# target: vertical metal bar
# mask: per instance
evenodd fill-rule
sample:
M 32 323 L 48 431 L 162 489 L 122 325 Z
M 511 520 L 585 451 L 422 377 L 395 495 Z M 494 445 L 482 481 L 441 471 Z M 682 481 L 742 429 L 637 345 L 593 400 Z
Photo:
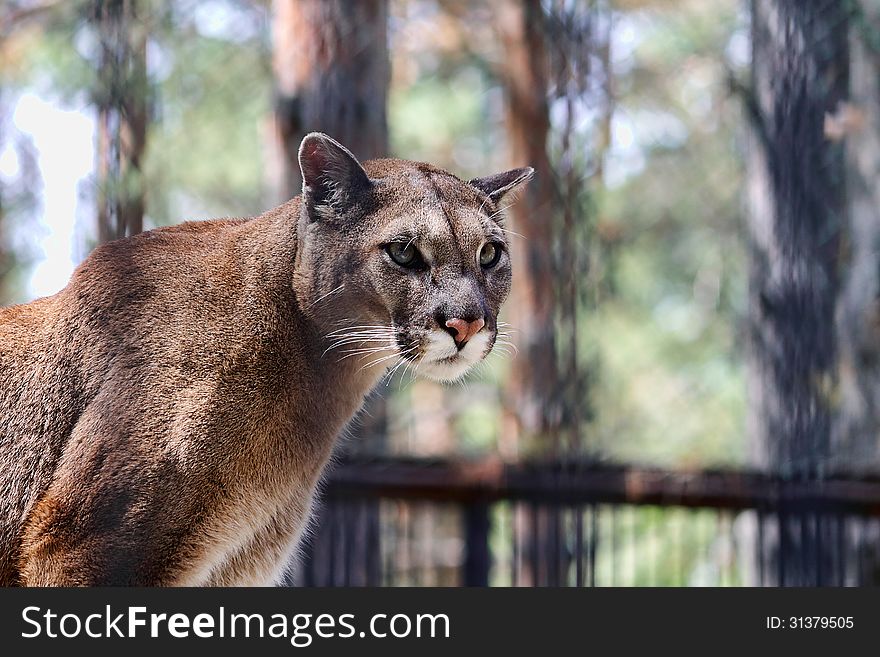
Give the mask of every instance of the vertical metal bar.
M 717 566 L 717 578 L 713 585 L 718 586 L 722 586 L 722 571 L 717 559 L 717 538 L 720 532 L 718 521 L 717 510 L 713 509 L 709 509 L 700 514 L 701 524 L 705 532 L 707 525 L 709 529 L 708 533 L 709 539 L 706 544 L 707 561 Z M 681 577 L 685 577 L 683 569 Z
M 343 543 L 342 548 L 344 557 L 343 564 L 342 585 L 350 587 L 355 585 L 355 573 L 356 569 L 355 564 L 356 554 L 360 546 L 359 542 L 357 516 L 353 501 L 347 500 L 342 506 L 341 521 L 342 525 Z
M 630 525 L 628 534 L 629 536 L 629 544 L 630 586 L 637 586 L 638 574 L 637 554 L 638 538 L 637 534 L 638 514 L 638 510 L 636 506 L 631 506 L 629 516 Z
M 683 528 L 686 511 L 680 509 L 670 510 L 671 519 L 676 521 L 671 523 L 673 527 L 674 537 L 676 560 L 675 564 L 677 585 L 682 586 L 686 584 L 685 580 Z M 694 526 L 697 530 L 700 526 L 699 520 L 701 515 L 693 514 L 689 516 L 694 519 Z
M 396 560 L 395 556 L 399 543 L 399 519 L 398 506 L 396 502 L 387 501 L 385 504 L 385 513 L 380 509 L 380 519 L 385 515 L 389 520 L 380 525 L 380 531 L 383 535 L 383 539 L 382 543 L 385 548 L 381 554 L 383 566 L 382 568 L 383 586 L 392 586 L 396 584 L 394 575 L 396 564 Z
M 813 579 L 814 573 L 811 565 L 813 562 L 814 543 L 810 535 L 809 518 L 809 512 L 805 509 L 798 514 L 798 518 L 800 545 L 800 549 L 798 550 L 799 574 L 795 581 L 796 585 L 814 585 Z
M 758 574 L 758 585 L 762 587 L 766 586 L 765 545 L 765 537 L 764 526 L 766 518 L 766 513 L 760 505 L 756 511 L 757 519 L 757 533 L 756 558 Z
M 353 499 L 350 504 L 350 511 L 352 518 L 353 528 L 351 542 L 354 546 L 351 557 L 350 566 L 350 586 L 366 586 L 366 555 L 368 551 L 366 540 L 366 517 L 364 503 L 362 499 Z
M 590 504 L 590 529 L 589 552 L 589 586 L 596 587 L 596 554 L 599 535 L 598 532 L 598 512 L 596 504 Z
M 855 535 L 855 539 L 852 543 L 856 552 L 855 557 L 857 565 L 857 577 L 856 586 L 864 586 L 866 578 L 865 560 L 863 555 L 865 542 L 865 528 L 866 518 L 859 516 L 854 518 L 854 525 L 856 528 Z
M 778 521 L 779 539 L 777 549 L 778 586 L 783 587 L 786 585 L 786 556 L 790 550 L 788 534 L 786 524 L 788 515 L 780 504 L 777 517 Z
M 584 587 L 584 556 L 583 552 L 584 548 L 584 537 L 583 514 L 584 512 L 582 507 L 574 507 L 573 511 L 575 518 L 575 553 L 576 557 L 575 578 L 575 587 Z
M 617 586 L 617 569 L 618 553 L 617 553 L 619 545 L 618 540 L 618 510 L 616 506 L 612 506 L 610 511 L 611 523 L 611 556 L 610 560 L 611 568 L 611 587 Z
M 715 513 L 716 531 L 717 540 L 720 540 L 719 549 L 715 549 L 718 556 L 719 578 L 719 586 L 725 587 L 726 563 L 726 549 L 727 538 L 725 532 L 724 511 L 718 508 Z
M 558 586 L 569 586 L 569 575 L 572 555 L 570 521 L 571 516 L 570 509 L 564 506 L 556 507 L 558 522 L 559 565 L 556 577 Z
M 404 517 L 404 529 L 403 552 L 404 559 L 403 578 L 407 586 L 411 586 L 415 585 L 414 563 L 413 556 L 413 539 L 414 535 L 413 520 L 413 508 L 411 503 L 405 501 L 402 506 Z
M 877 546 L 880 545 L 880 519 L 875 516 L 870 519 L 871 525 L 871 536 L 865 550 L 865 555 L 868 560 L 868 578 L 864 585 L 874 587 L 880 585 L 880 571 L 877 564 Z M 866 549 L 868 545 L 872 548 L 870 550 Z
M 330 542 L 329 547 L 334 553 L 335 567 L 329 574 L 329 578 L 332 586 L 345 586 L 346 578 L 346 568 L 345 551 L 347 539 L 347 535 L 344 513 L 345 515 L 345 502 L 340 500 L 334 503 L 334 540 Z
M 426 585 L 425 579 L 424 552 L 424 526 L 423 522 L 425 505 L 419 501 L 413 501 L 410 505 L 412 513 L 412 582 L 414 586 L 422 587 Z
M 335 566 L 335 552 L 331 549 L 334 542 L 335 524 L 335 507 L 331 499 L 324 504 L 323 513 L 324 522 L 315 537 L 315 554 L 319 557 L 322 568 L 317 577 L 316 585 L 322 587 L 333 586 L 332 577 Z
M 334 575 L 339 570 L 336 546 L 339 544 L 337 515 L 338 517 L 338 507 L 335 501 L 329 501 L 327 507 L 327 520 L 326 529 L 322 537 L 323 543 L 320 551 L 328 553 L 328 559 L 324 560 L 326 571 L 323 575 L 321 586 L 330 587 L 335 586 Z
M 477 502 L 464 507 L 465 554 L 464 573 L 464 585 L 471 587 L 477 586 L 482 587 L 488 586 L 490 565 L 489 541 L 490 523 L 489 505 L 484 502 Z
M 562 557 L 561 552 L 562 548 L 560 538 L 560 509 L 554 505 L 546 507 L 545 511 L 546 523 L 545 540 L 546 548 L 545 552 L 547 576 L 545 581 L 548 586 L 559 586 L 559 579 Z
M 658 508 L 652 506 L 646 512 L 647 527 L 645 544 L 647 549 L 648 575 L 647 585 L 657 587 L 657 563 L 656 563 L 654 547 L 656 540 L 657 518 Z
M 401 585 L 401 578 L 399 569 L 401 557 L 404 527 L 403 506 L 401 502 L 395 500 L 388 503 L 389 516 L 392 518 L 392 522 L 388 523 L 388 528 L 390 548 L 385 555 L 386 563 L 385 569 L 387 586 L 397 586 Z
M 733 529 L 735 518 L 734 512 L 727 510 L 723 512 L 724 524 L 724 530 L 726 538 L 725 545 L 726 549 L 725 554 L 725 565 L 727 573 L 727 586 L 734 586 L 736 582 L 737 566 L 738 567 L 736 537 Z
M 437 543 L 437 538 L 434 534 L 435 523 L 434 516 L 435 507 L 428 504 L 424 504 L 419 506 L 419 540 L 422 548 L 418 551 L 420 562 L 420 585 L 425 586 L 436 585 L 436 574 L 433 548 Z
M 380 501 L 368 500 L 365 504 L 365 510 L 367 527 L 366 546 L 366 586 L 377 586 L 381 584 L 383 578 L 382 567 L 382 547 L 381 534 Z
M 530 515 L 530 533 L 529 556 L 531 571 L 531 585 L 536 587 L 542 585 L 540 569 L 540 551 L 541 547 L 539 530 L 538 526 L 539 522 L 539 512 L 538 507 L 534 504 L 529 505 Z
M 511 535 L 512 546 L 511 551 L 511 585 L 515 587 L 519 585 L 519 574 L 521 554 L 520 536 L 521 532 L 520 514 L 521 508 L 519 503 L 514 502 L 511 507 L 511 524 L 512 528 Z

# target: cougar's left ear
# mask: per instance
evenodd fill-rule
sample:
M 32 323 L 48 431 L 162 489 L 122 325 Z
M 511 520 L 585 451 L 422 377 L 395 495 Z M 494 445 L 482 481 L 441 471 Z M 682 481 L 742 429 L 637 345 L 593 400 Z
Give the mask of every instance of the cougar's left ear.
M 338 142 L 323 133 L 314 132 L 305 136 L 299 148 L 298 158 L 303 180 L 303 199 L 308 207 L 329 206 L 338 209 L 357 196 L 370 188 L 371 182 L 363 167 L 351 152 Z
M 506 195 L 529 181 L 534 176 L 534 169 L 531 167 L 523 167 L 514 169 L 484 177 L 472 179 L 469 183 L 487 195 L 496 204 Z

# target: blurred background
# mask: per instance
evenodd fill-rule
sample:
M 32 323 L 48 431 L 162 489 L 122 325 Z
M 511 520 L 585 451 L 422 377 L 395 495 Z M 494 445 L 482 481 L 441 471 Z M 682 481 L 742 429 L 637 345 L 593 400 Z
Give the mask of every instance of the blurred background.
M 322 488 L 321 506 L 291 585 L 866 585 L 880 583 L 880 6 L 877 0 L 682 0 L 198 0 L 4 0 L 0 7 L 0 303 L 12 304 L 55 293 L 95 244 L 179 221 L 258 214 L 300 192 L 295 152 L 304 133 L 321 129 L 345 144 L 361 159 L 390 155 L 431 162 L 466 179 L 530 163 L 537 177 L 509 209 L 515 285 L 504 312 L 514 347 L 490 355 L 485 366 L 454 387 L 398 375 L 374 393 L 344 442 Z

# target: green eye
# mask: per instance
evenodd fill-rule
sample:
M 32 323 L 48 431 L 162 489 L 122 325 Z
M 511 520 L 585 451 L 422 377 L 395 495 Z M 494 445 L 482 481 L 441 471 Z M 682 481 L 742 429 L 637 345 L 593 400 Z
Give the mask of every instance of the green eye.
M 388 254 L 396 264 L 406 268 L 415 268 L 422 265 L 423 261 L 419 252 L 416 248 L 411 242 L 392 242 L 385 247 Z
M 498 244 L 489 242 L 489 243 L 484 244 L 479 254 L 479 262 L 482 267 L 487 269 L 495 266 L 499 261 L 502 251 L 501 247 Z

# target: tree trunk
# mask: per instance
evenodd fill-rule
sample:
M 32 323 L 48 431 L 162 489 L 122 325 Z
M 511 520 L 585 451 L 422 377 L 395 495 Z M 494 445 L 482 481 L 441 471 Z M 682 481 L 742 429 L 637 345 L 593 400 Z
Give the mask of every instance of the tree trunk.
M 386 156 L 389 152 L 386 110 L 390 71 L 387 43 L 387 0 L 348 1 L 342 0 L 273 0 L 273 19 L 275 93 L 274 170 L 278 201 L 285 201 L 301 192 L 302 182 L 298 162 L 298 148 L 303 137 L 311 131 L 321 131 L 341 142 L 362 160 Z M 327 585 L 339 582 L 321 568 L 321 559 L 333 550 L 333 519 L 341 511 L 331 506 L 317 511 L 312 537 L 304 547 L 301 567 L 290 581 L 314 585 Z M 368 399 L 357 428 L 369 441 L 350 442 L 350 448 L 375 448 L 384 443 L 387 433 L 387 410 L 385 400 L 378 394 Z M 372 559 L 379 559 L 379 531 L 367 531 L 361 551 Z M 376 566 L 360 570 L 358 575 L 346 575 L 354 585 L 375 584 Z M 366 527 L 379 527 L 378 504 L 366 501 L 364 512 Z
M 99 77 L 95 100 L 98 110 L 97 161 L 98 189 L 98 239 L 100 243 L 136 234 L 143 230 L 144 200 L 142 161 L 145 147 L 148 116 L 148 89 L 146 69 L 146 49 L 147 33 L 137 0 L 97 0 L 94 5 L 93 19 L 100 45 Z
M 386 109 L 390 70 L 387 42 L 387 0 L 348 2 L 341 0 L 275 0 L 273 19 L 276 127 L 280 153 L 280 191 L 285 200 L 300 193 L 302 184 L 297 158 L 299 144 L 304 135 L 313 131 L 322 131 L 344 144 L 361 160 L 387 156 L 388 144 Z
M 849 259 L 838 309 L 838 330 L 840 350 L 840 405 L 835 424 L 832 467 L 835 471 L 858 474 L 877 474 L 880 463 L 880 312 L 880 134 L 880 55 L 868 42 L 880 31 L 880 0 L 865 0 L 856 6 L 850 41 L 850 103 L 842 106 L 828 120 L 828 127 L 833 130 L 836 138 L 845 140 L 847 155 L 847 176 L 850 226 Z M 847 534 L 850 553 L 857 557 L 845 578 L 846 584 L 875 585 L 880 581 L 880 552 L 876 535 L 860 523 L 852 523 Z
M 748 164 L 750 249 L 750 434 L 755 464 L 786 477 L 817 479 L 828 469 L 837 362 L 835 314 L 839 286 L 840 240 L 846 221 L 843 147 L 826 135 L 826 116 L 834 113 L 848 92 L 847 18 L 844 3 L 818 3 L 789 0 L 754 0 L 752 4 L 753 95 L 749 104 L 753 128 Z M 763 553 L 780 570 L 779 584 L 822 584 L 831 571 L 821 516 L 782 515 Z
M 880 190 L 877 183 L 880 178 L 880 58 L 866 43 L 861 29 L 880 30 L 880 2 L 864 2 L 864 22 L 855 24 L 851 36 L 850 83 L 851 103 L 840 108 L 829 120 L 830 124 L 845 141 L 847 152 L 847 176 L 851 233 L 849 263 L 840 300 L 839 321 L 841 399 L 840 414 L 835 430 L 834 468 L 850 472 L 877 471 L 880 460 L 880 292 Z
M 511 247 L 515 270 L 511 297 L 506 305 L 515 329 L 520 354 L 512 363 L 512 369 L 505 392 L 505 420 L 500 447 L 505 456 L 516 457 L 524 437 L 541 440 L 545 449 L 556 450 L 562 411 L 556 396 L 560 388 L 555 333 L 556 294 L 553 275 L 554 221 L 559 209 L 554 188 L 553 169 L 547 153 L 547 143 L 550 126 L 547 98 L 549 64 L 545 41 L 544 14 L 540 3 L 525 1 L 500 5 L 498 9 L 498 29 L 506 53 L 499 70 L 506 98 L 508 139 L 511 166 L 534 166 L 536 176 L 509 210 L 512 228 L 522 235 L 522 239 L 513 239 Z

